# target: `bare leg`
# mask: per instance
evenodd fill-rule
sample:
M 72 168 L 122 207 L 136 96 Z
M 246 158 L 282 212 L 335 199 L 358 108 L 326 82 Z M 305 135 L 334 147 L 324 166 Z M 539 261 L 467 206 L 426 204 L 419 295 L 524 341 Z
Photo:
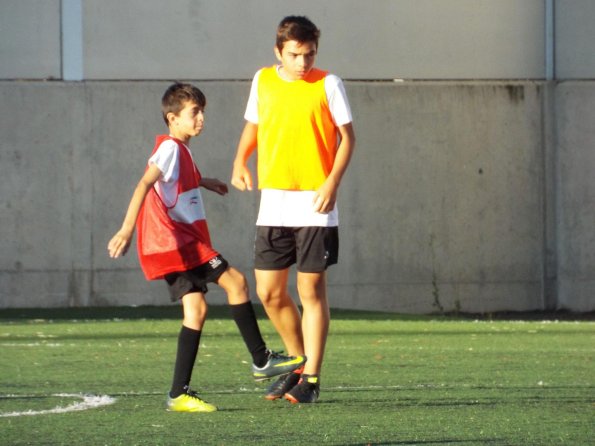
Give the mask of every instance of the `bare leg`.
M 324 353 L 330 322 L 330 313 L 326 293 L 326 276 L 325 272 L 319 273 L 308 273 L 298 272 L 297 279 L 297 285 L 299 294 L 303 308 L 302 327 L 305 351 L 308 360 L 305 366 L 304 373 L 317 375 L 320 374 Z
M 247 282 L 244 275 L 234 268 L 230 267 L 218 278 L 217 284 L 223 288 L 227 295 L 229 305 L 237 305 L 245 303 L 249 301 L 249 295 Z
M 203 293 L 193 292 L 183 296 L 182 300 L 183 308 L 183 325 L 194 330 L 202 330 L 207 313 L 208 307 Z
M 297 306 L 287 291 L 288 274 L 289 270 L 255 270 L 257 293 L 264 306 L 266 313 L 282 339 L 288 354 L 292 356 L 304 355 L 304 347 L 301 324 L 301 317 Z

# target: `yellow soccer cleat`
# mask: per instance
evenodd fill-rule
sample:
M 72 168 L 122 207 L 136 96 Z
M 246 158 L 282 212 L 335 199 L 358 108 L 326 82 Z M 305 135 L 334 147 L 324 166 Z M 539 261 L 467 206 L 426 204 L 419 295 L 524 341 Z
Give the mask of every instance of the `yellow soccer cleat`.
M 175 398 L 168 397 L 167 402 L 167 410 L 177 412 L 213 412 L 217 411 L 217 407 L 199 398 L 196 392 L 188 389 L 187 392 Z

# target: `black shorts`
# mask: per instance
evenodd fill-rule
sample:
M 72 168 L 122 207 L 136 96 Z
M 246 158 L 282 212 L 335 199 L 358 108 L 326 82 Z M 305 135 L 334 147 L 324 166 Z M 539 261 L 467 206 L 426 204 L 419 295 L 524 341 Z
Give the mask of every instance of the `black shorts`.
M 255 268 L 261 270 L 283 270 L 296 263 L 299 272 L 316 273 L 325 271 L 329 266 L 337 263 L 339 246 L 338 233 L 338 227 L 279 227 L 257 226 L 255 245 Z
M 204 294 L 208 292 L 207 283 L 212 282 L 217 282 L 220 276 L 228 269 L 229 265 L 227 261 L 222 256 L 216 256 L 207 262 L 191 270 L 167 274 L 165 277 L 170 295 L 171 300 L 174 302 L 182 298 L 183 296 L 192 292 L 200 292 Z

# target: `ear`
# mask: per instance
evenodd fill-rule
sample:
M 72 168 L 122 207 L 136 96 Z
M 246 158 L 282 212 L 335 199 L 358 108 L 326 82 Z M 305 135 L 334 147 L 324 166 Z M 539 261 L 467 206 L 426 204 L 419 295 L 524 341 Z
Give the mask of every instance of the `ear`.
M 282 62 L 282 55 L 277 46 L 275 44 L 274 49 L 274 51 L 275 55 L 279 62 Z
M 170 113 L 167 113 L 166 117 L 169 125 L 172 125 L 176 117 L 176 115 L 172 112 L 168 112 Z

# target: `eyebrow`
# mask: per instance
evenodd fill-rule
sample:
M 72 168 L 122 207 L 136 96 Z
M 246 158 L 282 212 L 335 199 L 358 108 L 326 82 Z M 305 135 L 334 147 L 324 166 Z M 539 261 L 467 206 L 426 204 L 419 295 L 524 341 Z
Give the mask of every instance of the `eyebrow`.
M 297 53 L 289 51 L 288 52 L 289 54 L 293 56 L 304 55 L 312 55 L 316 53 L 316 51 L 314 50 L 312 50 L 306 53 Z

